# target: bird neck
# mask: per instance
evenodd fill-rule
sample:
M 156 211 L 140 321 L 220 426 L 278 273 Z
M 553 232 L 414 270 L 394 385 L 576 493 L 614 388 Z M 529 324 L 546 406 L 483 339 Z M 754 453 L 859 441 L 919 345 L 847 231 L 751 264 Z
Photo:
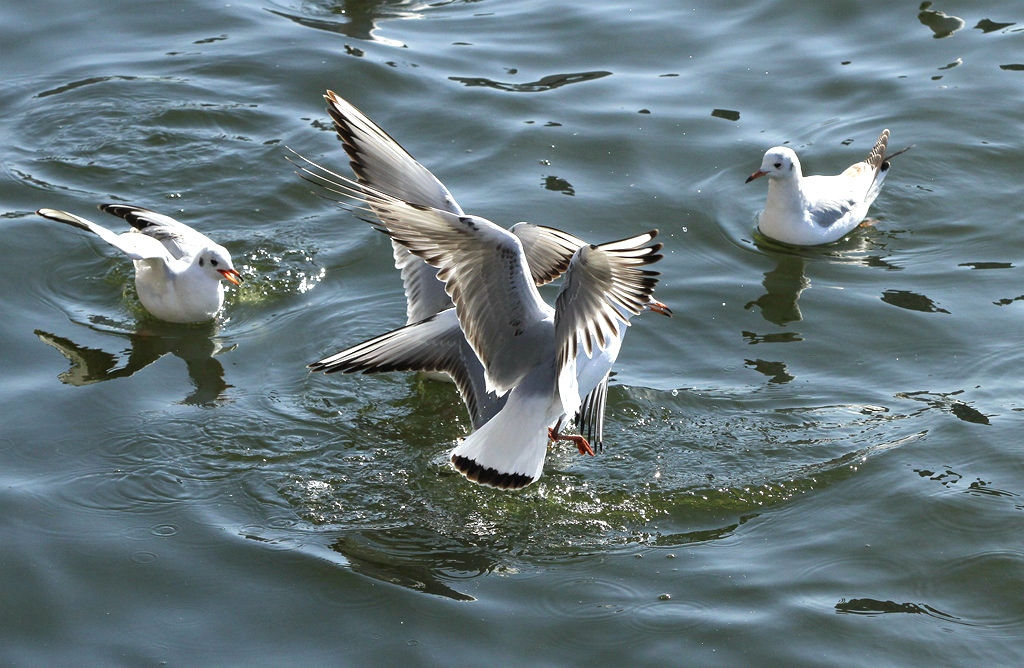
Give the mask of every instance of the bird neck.
M 801 179 L 799 174 L 794 174 L 790 176 L 770 178 L 765 208 L 766 212 L 770 210 L 775 214 L 789 218 L 799 215 L 801 216 L 807 202 L 801 187 Z

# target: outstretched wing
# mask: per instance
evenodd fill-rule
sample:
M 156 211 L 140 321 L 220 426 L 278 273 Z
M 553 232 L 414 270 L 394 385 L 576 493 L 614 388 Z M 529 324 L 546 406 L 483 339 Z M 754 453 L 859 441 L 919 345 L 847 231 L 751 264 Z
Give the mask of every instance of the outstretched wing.
M 360 183 L 403 200 L 458 214 L 464 213 L 446 187 L 426 168 L 412 157 L 401 145 L 354 106 L 329 89 L 324 96 L 337 133 L 350 159 L 350 164 Z
M 555 306 L 555 332 L 560 390 L 568 412 L 574 413 L 577 409 L 564 383 L 575 379 L 575 370 L 571 375 L 562 373 L 575 359 L 581 346 L 588 356 L 593 356 L 594 345 L 604 350 L 619 336 L 621 328 L 628 326 L 630 317 L 641 312 L 651 300 L 658 273 L 643 267 L 661 259 L 660 244 L 650 243 L 657 234 L 657 229 L 645 234 L 597 246 L 583 246 L 573 257 Z
M 192 256 L 203 248 L 215 245 L 208 237 L 193 228 L 170 217 L 141 207 L 130 205 L 108 203 L 99 205 L 100 210 L 124 219 L 138 232 L 161 242 L 174 259 Z
M 587 242 L 559 229 L 522 222 L 513 226 L 510 231 L 520 239 L 531 274 L 537 285 L 544 285 L 564 273 L 574 252 Z M 351 200 L 364 200 L 368 211 L 379 217 L 389 209 L 377 210 L 375 197 L 363 197 L 368 194 L 382 195 L 411 204 L 417 203 L 365 183 L 355 181 L 333 171 L 288 148 L 293 156 L 285 156 L 296 168 L 298 174 L 308 182 L 321 188 L 332 200 L 349 207 Z M 396 266 L 402 271 L 404 280 L 407 271 L 416 275 L 423 270 L 403 257 L 407 250 L 395 250 Z M 426 280 L 415 280 L 416 286 L 405 280 L 407 297 L 420 292 L 425 293 L 430 289 Z M 424 206 L 455 215 L 463 214 L 426 205 Z M 434 277 L 437 271 L 431 267 L 429 277 Z
M 105 228 L 79 216 L 64 211 L 45 208 L 41 208 L 36 213 L 42 217 L 59 222 L 88 231 L 96 235 L 112 246 L 120 250 L 133 260 L 161 260 L 165 262 L 171 261 L 172 257 L 164 246 L 157 240 L 144 235 L 128 233 L 119 235 Z
M 468 344 L 461 330 L 454 309 L 449 309 L 424 320 L 389 332 L 327 357 L 309 365 L 311 371 L 354 373 L 360 372 L 365 374 L 395 371 L 445 372 L 453 378 L 466 405 L 475 429 L 487 421 L 505 404 L 505 398 L 486 392 L 483 367 Z
M 554 228 L 540 226 L 525 222 L 521 222 L 512 226 L 510 230 L 521 242 L 532 278 L 537 286 L 546 284 L 562 275 L 567 269 L 574 253 L 587 243 L 573 235 Z

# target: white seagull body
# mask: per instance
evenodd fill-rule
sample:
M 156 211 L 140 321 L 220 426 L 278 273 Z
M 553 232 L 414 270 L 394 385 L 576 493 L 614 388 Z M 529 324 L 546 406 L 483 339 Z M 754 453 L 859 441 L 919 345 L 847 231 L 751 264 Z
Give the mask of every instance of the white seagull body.
M 474 428 L 479 428 L 500 411 L 509 396 L 487 391 L 483 367 L 463 333 L 443 282 L 437 279 L 437 270 L 396 241 L 392 240 L 396 267 L 401 271 L 407 299 L 407 326 L 335 354 L 310 365 L 313 371 L 337 372 L 423 371 L 445 373 L 454 380 L 468 408 Z M 463 211 L 444 185 L 367 116 L 330 90 L 323 96 L 360 185 L 402 201 L 461 216 Z M 521 242 L 530 272 L 537 286 L 555 279 L 565 271 L 574 252 L 587 243 L 560 230 L 518 222 L 510 230 Z M 626 328 L 623 324 L 619 336 L 591 359 L 580 350 L 578 361 L 580 390 L 585 397 L 579 422 L 582 431 L 600 446 L 603 440 L 603 420 L 609 373 Z M 297 165 L 306 179 L 337 194 L 347 193 L 346 179 L 300 156 L 307 165 Z M 650 307 L 668 316 L 672 312 L 663 304 L 652 300 Z M 367 203 L 371 211 L 380 214 L 371 198 Z M 623 318 L 634 314 L 624 310 Z
M 352 194 L 376 213 L 389 235 L 439 271 L 437 275 L 455 304 L 454 310 L 463 333 L 484 368 L 485 391 L 509 397 L 498 413 L 466 438 L 451 453 L 452 466 L 474 481 L 504 488 L 521 488 L 540 478 L 551 429 L 567 416 L 573 416 L 582 408 L 576 363 L 581 348 L 591 358 L 595 349 L 606 349 L 628 323 L 621 312 L 638 313 L 651 301 L 656 274 L 642 267 L 659 259 L 660 244 L 649 245 L 656 232 L 598 246 L 584 245 L 574 253 L 554 309 L 540 298 L 519 237 L 479 216 L 459 215 L 409 203 L 352 183 Z
M 884 129 L 867 158 L 849 167 L 837 176 L 803 176 L 799 160 L 795 152 L 788 147 L 776 146 L 766 151 L 760 168 L 749 176 L 747 183 L 762 176 L 768 176 L 769 185 L 765 206 L 759 217 L 759 231 L 766 236 L 787 244 L 803 246 L 821 245 L 840 239 L 860 224 L 879 192 L 890 167 L 889 160 L 907 149 L 886 156 L 889 129 Z
M 593 353 L 619 343 L 620 330 L 629 324 L 623 313 L 637 314 L 650 304 L 657 274 L 642 267 L 658 260 L 660 244 L 649 244 L 657 231 L 600 246 L 582 245 L 572 256 L 554 309 L 541 299 L 520 236 L 485 219 L 407 202 L 334 174 L 337 191 L 375 214 L 391 238 L 438 270 L 437 275 L 454 304 L 454 317 L 483 370 L 484 391 L 506 399 L 504 405 L 452 451 L 451 464 L 473 481 L 503 488 L 522 488 L 540 477 L 551 429 L 580 410 L 582 403 L 576 368 L 580 350 L 590 359 L 601 359 Z M 410 343 L 430 347 L 431 337 L 422 335 L 433 326 L 454 336 L 451 313 L 446 311 L 433 318 L 395 331 L 412 337 Z M 357 370 L 340 359 L 328 358 L 311 366 L 315 369 Z M 401 335 L 394 332 L 362 345 L 370 353 L 382 338 Z
M 37 215 L 91 232 L 127 255 L 134 262 L 136 287 L 140 301 L 150 314 L 162 320 L 178 323 L 192 323 L 210 320 L 219 312 L 224 298 L 222 278 L 238 285 L 241 277 L 233 266 L 230 254 L 225 248 L 194 229 L 167 216 L 139 207 L 116 204 L 102 204 L 100 210 L 123 218 L 133 226 L 129 232 L 118 234 L 79 216 L 63 211 L 45 208 L 37 211 Z

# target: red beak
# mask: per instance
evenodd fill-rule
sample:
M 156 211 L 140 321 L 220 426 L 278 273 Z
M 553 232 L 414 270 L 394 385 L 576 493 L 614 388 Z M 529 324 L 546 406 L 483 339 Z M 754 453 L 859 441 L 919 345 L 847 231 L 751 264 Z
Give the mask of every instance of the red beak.
M 759 170 L 753 173 L 746 179 L 745 183 L 748 183 L 760 177 L 764 176 L 767 172 Z
M 239 273 L 235 270 L 231 269 L 229 270 L 219 269 L 218 272 L 221 273 L 224 278 L 237 286 L 240 285 L 241 277 Z

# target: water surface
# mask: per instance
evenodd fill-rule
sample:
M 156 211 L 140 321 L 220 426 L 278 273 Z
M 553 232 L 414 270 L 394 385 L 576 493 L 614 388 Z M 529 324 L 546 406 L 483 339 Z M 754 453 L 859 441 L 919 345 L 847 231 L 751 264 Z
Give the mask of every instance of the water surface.
M 5 85 L 0 92 L 3 317 L 0 449 L 0 664 L 412 663 L 647 664 L 744 665 L 1014 663 L 1022 653 L 1024 571 L 1019 337 L 1024 321 L 1020 197 L 1024 16 L 1015 3 L 935 4 L 867 2 L 836 7 L 781 0 L 733 9 L 712 3 L 368 2 L 111 3 L 89 1 L 22 4 L 0 10 Z M 285 145 L 342 170 L 346 163 L 319 96 L 328 87 L 356 103 L 442 179 L 466 209 L 505 225 L 521 220 L 556 226 L 598 243 L 659 227 L 666 254 L 657 295 L 677 316 L 637 318 L 623 350 L 610 393 L 604 455 L 582 459 L 568 443 L 552 448 L 541 482 L 510 495 L 471 485 L 446 466 L 447 452 L 470 425 L 454 389 L 416 376 L 311 376 L 303 366 L 321 356 L 404 323 L 404 300 L 386 238 L 312 193 L 284 161 Z M 135 297 L 130 263 L 86 235 L 35 217 L 38 207 L 63 208 L 117 227 L 93 208 L 102 201 L 126 201 L 172 214 L 223 242 L 248 280 L 229 294 L 223 319 L 209 326 L 172 326 L 148 318 Z M 916 146 L 897 160 L 871 215 L 875 224 L 827 247 L 795 250 L 763 241 L 752 231 L 765 184 L 743 182 L 772 144 L 793 146 L 809 173 L 835 173 L 864 156 L 885 126 L 895 147 Z

